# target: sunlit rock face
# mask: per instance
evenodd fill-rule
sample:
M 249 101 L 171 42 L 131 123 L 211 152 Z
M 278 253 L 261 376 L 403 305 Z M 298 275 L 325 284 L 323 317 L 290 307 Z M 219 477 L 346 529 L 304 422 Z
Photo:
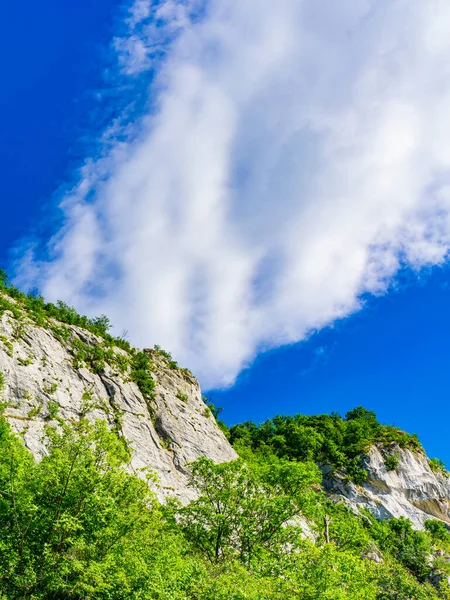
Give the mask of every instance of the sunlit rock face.
M 172 367 L 170 361 L 160 354 L 148 351 L 152 364 L 151 375 L 156 384 L 153 397 L 145 398 L 136 384 L 131 380 L 129 368 L 119 370 L 118 365 L 121 359 L 125 365 L 129 357 L 124 350 L 113 348 L 114 355 L 125 358 L 105 361 L 103 370 L 97 373 L 74 357 L 74 344 L 81 343 L 92 348 L 104 346 L 104 340 L 81 328 L 57 323 L 41 327 L 26 319 L 19 321 L 7 310 L 0 319 L 0 368 L 4 381 L 1 393 L 1 402 L 6 404 L 5 414 L 13 429 L 22 436 L 26 445 L 38 459 L 46 449 L 43 440 L 45 424 L 56 424 L 55 417 L 61 417 L 65 420 L 75 420 L 85 413 L 91 419 L 106 419 L 112 428 L 129 441 L 133 451 L 129 469 L 139 474 L 144 474 L 143 467 L 155 472 L 160 483 L 154 486 L 159 499 L 172 495 L 187 503 L 195 493 L 187 486 L 187 471 L 189 463 L 205 455 L 217 462 L 225 462 L 237 457 L 203 401 L 198 381 L 186 370 Z M 62 327 L 63 335 L 58 335 L 58 327 Z
M 450 479 L 443 473 L 434 471 L 430 468 L 427 457 L 422 453 L 403 450 L 394 444 L 388 451 L 399 456 L 399 465 L 395 470 L 387 471 L 382 449 L 375 447 L 371 448 L 365 460 L 364 468 L 368 471 L 367 481 L 360 485 L 349 482 L 337 474 L 325 474 L 324 483 L 327 490 L 333 495 L 342 497 L 355 511 L 364 508 L 368 509 L 376 518 L 403 517 L 409 518 L 415 528 L 422 529 L 427 519 L 439 519 L 450 525 Z
M 144 350 L 151 364 L 150 374 L 156 386 L 152 393 L 144 395 L 133 379 L 131 369 L 132 354 L 118 347 L 105 345 L 105 340 L 84 329 L 48 319 L 42 327 L 23 314 L 19 319 L 6 309 L 0 318 L 0 402 L 6 406 L 5 414 L 13 429 L 22 436 L 25 444 L 38 459 L 45 453 L 45 425 L 56 425 L 59 417 L 67 421 L 75 421 L 84 415 L 93 420 L 98 418 L 106 420 L 117 435 L 127 440 L 132 450 L 128 469 L 144 477 L 146 469 L 156 473 L 155 491 L 160 499 L 173 496 L 186 503 L 195 496 L 195 491 L 188 486 L 189 464 L 203 455 L 221 463 L 237 457 L 203 400 L 198 382 L 188 370 L 179 368 L 162 352 Z M 403 450 L 394 444 L 390 448 L 372 447 L 364 461 L 369 476 L 362 486 L 346 481 L 345 476 L 324 467 L 324 486 L 331 496 L 347 503 L 355 512 L 365 508 L 378 518 L 403 517 L 409 518 L 415 528 L 423 528 L 426 519 L 439 519 L 450 525 L 450 480 L 444 472 L 433 471 L 424 453 Z M 95 350 L 103 351 L 101 369 L 85 357 Z M 385 459 L 388 454 L 398 455 L 398 466 L 393 470 L 387 471 Z

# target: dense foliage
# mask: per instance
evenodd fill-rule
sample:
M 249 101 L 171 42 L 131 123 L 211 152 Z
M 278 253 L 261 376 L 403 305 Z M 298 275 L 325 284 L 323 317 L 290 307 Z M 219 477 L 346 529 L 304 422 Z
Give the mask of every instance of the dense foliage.
M 0 416 L 0 587 L 2 600 L 30 599 L 89 600 L 342 600 L 433 599 L 450 597 L 444 589 L 439 593 L 425 582 L 430 568 L 427 557 L 434 543 L 448 545 L 448 532 L 440 523 L 430 522 L 427 532 L 414 532 L 406 519 L 378 523 L 369 516 L 355 517 L 343 506 L 329 503 L 320 488 L 320 475 L 315 463 L 292 461 L 245 448 L 241 459 L 217 466 L 205 458 L 193 464 L 191 483 L 200 496 L 186 508 L 172 501 L 161 507 L 150 490 L 155 484 L 151 472 L 131 475 L 126 470 L 130 451 L 102 421 L 91 423 L 85 418 L 69 425 L 60 421 L 57 428 L 46 427 L 47 454 L 37 463 L 12 431 L 4 418 Z M 316 538 L 315 544 L 300 534 L 305 517 Z M 378 564 L 365 557 L 382 550 L 385 560 Z
M 247 446 L 255 450 L 266 448 L 277 456 L 298 461 L 312 460 L 319 463 L 329 465 L 345 471 L 350 479 L 359 483 L 363 481 L 367 474 L 364 468 L 364 456 L 373 444 L 378 444 L 386 450 L 386 465 L 388 469 L 395 469 L 398 464 L 396 454 L 389 454 L 390 445 L 395 444 L 401 447 L 419 451 L 423 449 L 416 435 L 411 435 L 395 427 L 380 424 L 374 412 L 358 406 L 346 414 L 344 418 L 337 414 L 308 416 L 299 414 L 292 416 L 277 416 L 258 425 L 250 421 L 234 426 L 230 430 L 230 441 L 238 447 Z

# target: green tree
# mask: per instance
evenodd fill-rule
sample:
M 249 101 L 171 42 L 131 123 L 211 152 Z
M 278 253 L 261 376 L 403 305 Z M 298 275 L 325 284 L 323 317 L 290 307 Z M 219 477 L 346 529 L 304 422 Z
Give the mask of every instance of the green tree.
M 285 525 L 300 513 L 312 498 L 311 486 L 320 482 L 320 475 L 316 465 L 309 463 L 303 464 L 274 459 L 268 463 L 249 466 L 240 460 L 217 465 L 207 458 L 202 458 L 193 463 L 192 469 L 191 484 L 201 496 L 178 511 L 179 523 L 186 536 L 213 564 L 235 557 L 247 565 L 259 550 L 276 552 L 285 544 L 293 541 L 293 530 Z
M 373 411 L 368 410 L 362 406 L 359 406 L 351 410 L 346 413 L 345 418 L 347 421 L 356 420 L 365 420 L 375 424 L 377 423 L 376 415 L 377 414 Z
M 0 270 L 0 289 L 2 289 L 2 290 L 6 288 L 8 283 L 8 276 L 5 270 L 1 269 Z
M 358 557 L 344 551 L 340 551 L 332 544 L 328 544 L 323 548 L 319 548 L 309 543 L 305 543 L 304 547 L 300 553 L 292 559 L 288 577 L 285 582 L 285 598 L 304 600 L 378 600 L 377 589 L 373 569 Z
M 387 552 L 402 564 L 421 581 L 424 581 L 431 571 L 428 558 L 431 552 L 431 541 L 429 536 L 424 532 L 414 530 L 410 521 L 403 517 L 398 518 L 392 518 L 384 522 L 380 522 L 373 520 L 371 526 L 371 534 L 382 550 Z
M 145 482 L 127 473 L 123 467 L 130 459 L 123 444 L 108 430 L 105 422 L 98 422 L 93 425 L 83 420 L 71 426 L 61 422 L 58 429 L 47 428 L 48 454 L 37 464 L 18 438 L 11 434 L 5 420 L 0 418 L 0 528 L 2 532 L 0 547 L 0 588 L 13 598 L 74 598 L 87 597 L 94 587 L 99 589 L 108 585 L 105 574 L 119 547 L 126 539 L 129 544 L 142 529 L 151 529 L 154 500 Z
M 426 531 L 428 531 L 434 540 L 445 541 L 450 542 L 450 534 L 448 526 L 444 522 L 437 520 L 431 519 L 424 522 Z

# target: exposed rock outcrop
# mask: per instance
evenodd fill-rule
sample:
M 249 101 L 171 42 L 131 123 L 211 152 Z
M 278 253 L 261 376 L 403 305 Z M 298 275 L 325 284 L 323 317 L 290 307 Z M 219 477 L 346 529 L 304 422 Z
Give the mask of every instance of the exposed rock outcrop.
M 37 458 L 44 452 L 43 434 L 45 423 L 54 423 L 56 415 L 70 422 L 85 414 L 92 418 L 106 419 L 113 429 L 130 443 L 133 452 L 129 468 L 140 474 L 145 467 L 155 471 L 160 481 L 156 491 L 160 499 L 173 495 L 185 503 L 195 496 L 188 484 L 188 464 L 204 455 L 218 463 L 233 460 L 236 454 L 219 428 L 209 409 L 202 400 L 199 384 L 188 370 L 178 368 L 165 353 L 153 350 L 128 352 L 85 329 L 71 325 L 66 325 L 45 317 L 41 324 L 29 311 L 16 309 L 15 301 L 10 300 L 9 307 L 0 312 L 0 402 L 5 403 L 7 420 Z M 324 469 L 324 484 L 327 491 L 338 499 L 344 499 L 353 510 L 368 509 L 378 518 L 403 516 L 411 520 L 414 527 L 422 529 L 427 518 L 439 519 L 450 525 L 450 480 L 445 473 L 431 470 L 426 455 L 393 445 L 389 448 L 372 447 L 364 462 L 369 476 L 363 486 L 348 482 L 343 475 Z M 143 369 L 155 384 L 154 389 L 147 390 L 133 373 L 133 360 L 140 356 L 148 366 Z M 394 470 L 387 471 L 385 460 L 388 455 L 396 457 Z M 309 538 L 314 532 L 305 531 Z
M 356 511 L 366 507 L 376 518 L 403 517 L 409 518 L 415 528 L 422 529 L 427 519 L 439 519 L 450 525 L 450 479 L 443 473 L 434 471 L 430 468 L 427 457 L 423 454 L 402 449 L 393 444 L 389 451 L 399 457 L 399 463 L 396 469 L 388 471 L 385 464 L 385 458 L 381 449 L 376 447 L 371 448 L 365 461 L 364 467 L 368 473 L 367 481 L 360 485 L 346 481 L 344 477 L 334 473 L 325 473 L 324 481 L 327 491 L 342 498 Z
M 231 461 L 236 455 L 216 423 L 208 408 L 203 402 L 198 382 L 187 370 L 177 368 L 163 355 L 150 351 L 152 364 L 152 377 L 157 385 L 151 397 L 144 398 L 138 386 L 131 379 L 127 353 L 119 348 L 108 349 L 113 360 L 105 360 L 102 369 L 90 369 L 86 362 L 78 360 L 74 347 L 102 348 L 105 340 L 81 328 L 55 323 L 45 327 L 38 326 L 26 318 L 19 321 L 7 310 L 0 319 L 0 373 L 4 374 L 0 400 L 7 403 L 6 415 L 12 427 L 22 436 L 28 448 L 39 458 L 44 450 L 42 438 L 44 425 L 53 421 L 56 414 L 66 420 L 76 419 L 83 413 L 89 413 L 89 417 L 107 419 L 111 426 L 129 441 L 133 450 L 130 468 L 138 472 L 143 466 L 152 469 L 158 476 L 160 484 L 156 491 L 159 497 L 173 495 L 185 502 L 192 498 L 193 492 L 187 485 L 187 464 L 201 456 L 207 456 L 217 462 Z

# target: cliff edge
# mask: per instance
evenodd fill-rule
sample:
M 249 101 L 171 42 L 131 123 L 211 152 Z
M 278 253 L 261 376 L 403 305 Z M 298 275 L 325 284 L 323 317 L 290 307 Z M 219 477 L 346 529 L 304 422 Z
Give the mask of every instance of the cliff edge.
M 155 490 L 160 498 L 172 495 L 187 503 L 194 493 L 187 485 L 187 465 L 201 456 L 207 456 L 217 462 L 225 462 L 236 458 L 236 454 L 219 428 L 211 412 L 202 399 L 199 383 L 188 370 L 179 368 L 166 353 L 158 350 L 138 351 L 132 348 L 128 352 L 83 328 L 49 319 L 39 325 L 13 300 L 7 299 L 14 310 L 3 309 L 0 313 L 0 349 L 1 401 L 6 406 L 5 415 L 15 431 L 22 436 L 26 445 L 36 457 L 42 456 L 44 425 L 55 423 L 58 417 L 70 421 L 85 415 L 106 420 L 131 447 L 133 452 L 129 468 L 138 473 L 145 467 L 157 473 L 159 484 Z

